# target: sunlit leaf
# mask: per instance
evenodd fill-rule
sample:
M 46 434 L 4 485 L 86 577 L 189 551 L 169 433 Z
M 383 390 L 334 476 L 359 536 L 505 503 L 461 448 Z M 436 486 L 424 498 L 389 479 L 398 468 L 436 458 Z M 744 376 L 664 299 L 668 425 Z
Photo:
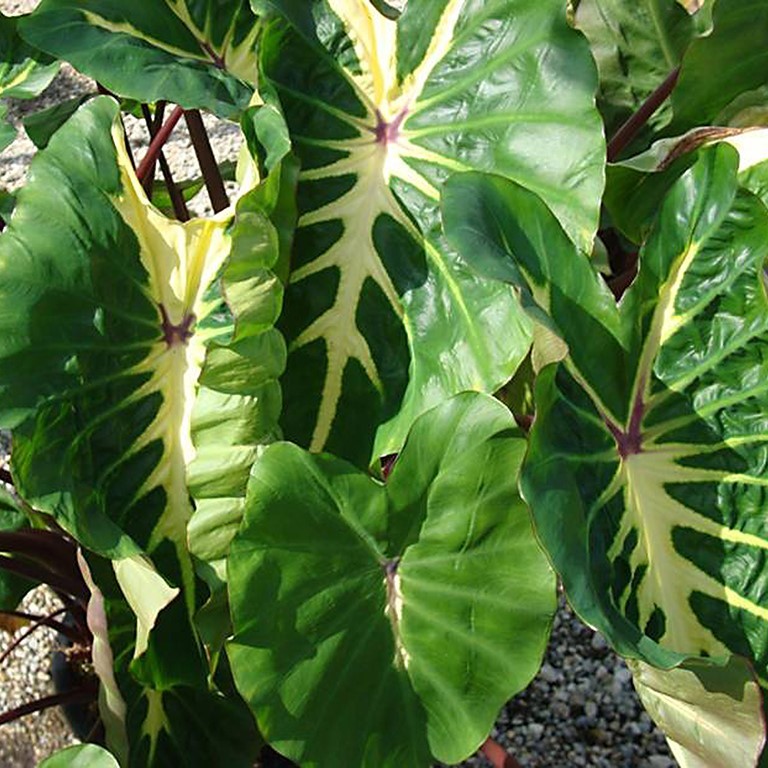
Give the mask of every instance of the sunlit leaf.
M 256 715 L 261 732 L 274 747 L 304 766 L 412 767 L 429 765 L 430 755 L 451 764 L 468 756 L 484 741 L 503 702 L 527 684 L 540 664 L 555 606 L 554 576 L 534 537 L 527 509 L 518 496 L 516 475 L 526 444 L 507 409 L 490 397 L 467 392 L 424 414 L 416 423 L 385 485 L 328 453 L 316 456 L 285 442 L 268 447 L 253 469 L 243 526 L 232 543 L 228 564 L 235 639 L 227 646 L 237 686 Z
M 732 653 L 750 658 L 762 680 L 768 668 L 768 620 L 759 577 L 768 543 L 764 519 L 768 314 L 761 270 L 768 251 L 768 212 L 758 199 L 738 187 L 736 152 L 728 146 L 703 150 L 699 161 L 675 183 L 661 205 L 658 219 L 641 252 L 639 276 L 618 307 L 587 261 L 576 254 L 543 204 L 518 187 L 495 177 L 468 176 L 451 181 L 446 205 L 463 209 L 464 223 L 449 229 L 449 235 L 478 268 L 521 286 L 570 348 L 565 362 L 542 370 L 536 387 L 536 416 L 521 487 L 533 509 L 539 534 L 561 574 L 572 605 L 591 624 L 600 628 L 620 652 L 664 666 L 679 662 L 680 654 L 720 656 Z
M 315 0 L 301 4 L 274 0 L 269 5 L 287 21 L 270 25 L 262 39 L 262 68 L 282 102 L 302 169 L 299 187 L 300 216 L 282 326 L 289 344 L 288 370 L 283 382 L 286 403 L 282 421 L 287 437 L 315 451 L 327 449 L 365 466 L 373 457 L 399 450 L 410 424 L 421 412 L 448 396 L 467 389 L 493 391 L 509 378 L 527 352 L 531 333 L 510 290 L 473 277 L 442 238 L 438 203 L 442 183 L 452 171 L 493 168 L 543 195 L 581 248 L 590 249 L 596 226 L 603 179 L 603 137 L 592 98 L 597 78 L 584 39 L 567 24 L 564 4 L 556 0 L 496 0 L 484 3 L 450 0 L 408 3 L 397 21 L 384 17 L 366 0 Z
M 748 664 L 735 657 L 723 666 L 692 661 L 672 670 L 658 670 L 640 661 L 629 661 L 635 687 L 644 707 L 666 735 L 671 750 L 681 768 L 742 768 L 755 765 L 765 739 L 761 690 Z
M 19 27 L 24 38 L 41 49 L 70 62 L 80 71 L 94 78 L 115 93 L 145 102 L 168 100 L 188 108 L 206 108 L 223 117 L 234 117 L 248 104 L 257 71 L 255 48 L 260 29 L 247 0 L 235 0 L 224 5 L 214 0 L 154 0 L 150 4 L 124 0 L 44 0 Z

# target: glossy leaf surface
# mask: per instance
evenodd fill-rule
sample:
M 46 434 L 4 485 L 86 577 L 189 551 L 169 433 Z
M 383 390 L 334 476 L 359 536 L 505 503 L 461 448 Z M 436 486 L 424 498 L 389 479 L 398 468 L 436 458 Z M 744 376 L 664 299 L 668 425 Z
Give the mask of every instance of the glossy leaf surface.
M 696 22 L 677 0 L 640 0 L 630 3 L 619 0 L 580 0 L 575 17 L 575 24 L 588 38 L 599 69 L 600 81 L 598 104 L 605 122 L 607 136 L 612 136 L 680 63 L 683 55 L 696 34 Z M 648 124 L 651 130 L 656 130 L 668 124 L 671 118 L 671 105 L 666 103 L 650 117 Z
M 744 99 L 743 107 L 751 107 L 753 103 L 748 94 L 763 89 L 756 102 L 764 107 L 768 77 L 768 6 L 761 0 L 729 0 L 715 3 L 713 13 L 713 30 L 711 34 L 695 41 L 685 56 L 678 83 L 672 95 L 674 118 L 670 132 L 681 133 L 696 126 L 723 124 L 724 120 L 739 121 L 739 101 Z
M 366 1 L 330 0 L 296 3 L 273 1 L 270 6 L 287 20 L 270 26 L 262 39 L 262 67 L 281 99 L 302 169 L 299 188 L 300 217 L 282 327 L 290 345 L 283 424 L 287 437 L 315 451 L 328 449 L 364 465 L 374 457 L 398 450 L 414 417 L 446 397 L 466 389 L 493 391 L 510 376 L 528 349 L 529 330 L 511 293 L 504 286 L 487 284 L 470 274 L 441 237 L 438 196 L 445 177 L 455 170 L 494 168 L 544 196 L 581 247 L 589 248 L 596 228 L 604 149 L 599 118 L 593 104 L 596 75 L 584 39 L 567 26 L 564 4 L 553 0 L 498 0 L 482 3 L 461 0 L 409 3 L 396 21 L 381 15 Z
M 117 760 L 106 750 L 96 744 L 80 744 L 63 749 L 41 762 L 38 768 L 120 768 Z
M 228 568 L 235 637 L 228 647 L 236 684 L 256 715 L 260 730 L 273 746 L 303 766 L 350 765 L 381 768 L 427 765 L 431 755 L 455 763 L 475 751 L 486 737 L 502 703 L 528 683 L 540 664 L 555 606 L 554 576 L 535 540 L 528 514 L 517 493 L 516 476 L 526 445 L 506 408 L 487 396 L 467 392 L 418 418 L 385 485 L 331 455 L 314 455 L 285 442 L 268 447 L 253 469 L 243 526 L 231 545 Z
M 724 146 L 706 151 L 670 190 L 640 257 L 640 274 L 619 307 L 586 260 L 575 254 L 544 204 L 518 187 L 495 177 L 468 176 L 451 183 L 445 207 L 463 207 L 465 222 L 448 233 L 480 270 L 519 284 L 570 347 L 568 359 L 541 372 L 536 387 L 537 414 L 522 480 L 523 493 L 533 508 L 539 534 L 563 578 L 571 602 L 584 619 L 604 632 L 619 651 L 665 667 L 679 662 L 683 655 L 742 655 L 753 660 L 758 676 L 765 680 L 768 652 L 761 572 L 768 543 L 764 517 L 767 309 L 761 269 L 768 249 L 768 212 L 758 199 L 738 187 L 736 152 Z
M 237 505 L 259 445 L 273 439 L 280 402 L 277 381 L 284 357 L 282 340 L 272 325 L 279 309 L 280 286 L 269 270 L 270 223 L 261 212 L 249 209 L 249 195 L 241 198 L 237 213 L 230 208 L 211 219 L 194 219 L 184 224 L 169 220 L 148 204 L 126 156 L 114 101 L 101 97 L 82 107 L 32 163 L 31 182 L 22 191 L 11 223 L 0 241 L 0 419 L 14 430 L 14 469 L 18 487 L 28 501 L 51 514 L 85 546 L 124 564 L 118 573 L 145 579 L 135 569 L 142 553 L 148 553 L 165 580 L 183 588 L 190 613 L 194 604 L 194 581 L 186 531 L 194 504 Z M 251 239 L 262 232 L 266 245 L 258 253 L 240 245 L 240 232 L 246 228 Z
M 681 768 L 741 768 L 755 765 L 765 740 L 762 697 L 760 688 L 745 660 L 733 657 L 726 666 L 709 665 L 695 660 L 672 670 L 658 670 L 638 661 L 629 661 L 634 684 L 641 701 L 648 712 L 665 733 L 671 750 Z
M 234 117 L 247 105 L 256 79 L 257 64 L 255 47 L 260 27 L 246 0 L 235 0 L 224 5 L 214 0 L 154 0 L 150 3 L 137 3 L 132 0 L 43 0 L 32 15 L 21 24 L 22 35 L 33 45 L 71 63 L 80 71 L 92 77 L 115 93 L 144 102 L 152 102 L 164 99 L 189 108 L 205 108 L 223 117 Z

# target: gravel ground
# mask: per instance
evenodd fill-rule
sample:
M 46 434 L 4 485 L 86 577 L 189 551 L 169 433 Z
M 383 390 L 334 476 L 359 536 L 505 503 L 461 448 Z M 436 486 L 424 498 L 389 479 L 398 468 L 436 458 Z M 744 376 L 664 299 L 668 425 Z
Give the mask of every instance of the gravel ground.
M 601 636 L 582 624 L 563 602 L 556 618 L 546 660 L 540 672 L 529 688 L 505 707 L 493 731 L 493 737 L 502 744 L 527 768 L 563 768 L 567 766 L 593 766 L 597 768 L 674 768 L 664 738 L 644 712 L 634 692 L 630 674 L 622 660 L 612 653 Z M 0 727 L 0 767 L 5 768 L 30 768 L 47 754 L 74 741 L 61 714 L 55 709 Z M 39 630 L 0 667 L 0 711 L 50 692 L 49 658 L 54 640 L 53 630 Z M 19 128 L 24 115 L 72 96 L 95 90 L 92 82 L 66 67 L 41 98 L 33 102 L 14 102 L 9 113 Z M 36 149 L 22 131 L 17 139 L 0 157 L 0 187 L 13 190 L 22 185 L 27 167 Z M 185 126 L 180 122 L 165 153 L 178 180 L 199 174 Z M 205 118 L 218 160 L 235 158 L 240 141 L 236 127 Z M 138 158 L 148 146 L 146 130 L 140 120 L 126 119 L 127 131 Z M 25 609 L 33 613 L 53 610 L 53 596 L 38 589 L 25 600 Z M 0 0 L 0 10 L 6 14 L 20 13 L 36 3 L 31 0 Z M 195 215 L 207 215 L 211 210 L 205 191 L 189 206 Z M 490 764 L 479 756 L 463 764 L 477 768 Z M 0 654 L 12 639 L 3 632 L 0 638 Z M 6 439 L 0 434 L 0 453 Z

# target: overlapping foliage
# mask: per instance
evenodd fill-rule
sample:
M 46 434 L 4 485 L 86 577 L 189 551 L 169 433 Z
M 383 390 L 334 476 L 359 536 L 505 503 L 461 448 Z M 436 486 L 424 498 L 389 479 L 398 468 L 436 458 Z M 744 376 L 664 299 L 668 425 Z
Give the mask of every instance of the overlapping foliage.
M 0 488 L 1 604 L 8 611 L 44 571 L 29 568 L 18 531 L 30 525 L 80 545 L 79 573 L 66 572 L 65 590 L 88 617 L 107 750 L 88 744 L 51 757 L 46 766 L 252 765 L 264 741 L 302 766 L 414 766 L 461 761 L 484 743 L 500 706 L 527 685 L 541 661 L 555 606 L 555 568 L 574 610 L 630 661 L 640 695 L 683 766 L 758 764 L 765 736 L 762 691 L 768 680 L 766 581 L 766 291 L 768 152 L 766 144 L 768 15 L 758 0 L 689 1 L 521 0 L 157 2 L 45 0 L 22 21 L 0 18 L 0 96 L 36 96 L 64 60 L 111 92 L 27 122 L 41 149 L 0 238 L 0 426 L 13 431 L 12 467 Z M 244 140 L 232 203 L 212 216 L 187 219 L 185 202 L 204 182 L 175 183 L 158 150 L 183 107 L 238 122 Z M 142 111 L 153 139 L 149 157 L 133 167 L 120 111 Z M 195 138 L 205 185 L 223 190 L 222 174 Z M 179 104 L 162 132 L 164 103 Z M 489 396 L 515 376 L 501 403 Z M 150 182 L 159 161 L 163 186 Z

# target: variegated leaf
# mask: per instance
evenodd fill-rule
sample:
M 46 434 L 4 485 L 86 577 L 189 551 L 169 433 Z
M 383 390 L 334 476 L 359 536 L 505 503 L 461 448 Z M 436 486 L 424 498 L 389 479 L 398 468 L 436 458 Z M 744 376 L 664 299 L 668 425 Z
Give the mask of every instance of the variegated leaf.
M 493 168 L 543 195 L 581 248 L 589 248 L 595 230 L 603 175 L 603 138 L 593 99 L 596 75 L 583 38 L 567 26 L 564 4 L 556 0 L 434 0 L 408 3 L 397 21 L 378 13 L 368 0 L 316 0 L 307 3 L 269 2 L 287 21 L 269 26 L 261 42 L 263 72 L 278 91 L 303 168 L 299 188 L 300 219 L 282 326 L 290 343 L 283 423 L 287 436 L 313 450 L 329 449 L 365 464 L 373 452 L 374 456 L 399 449 L 413 418 L 437 401 L 462 389 L 493 390 L 509 378 L 528 349 L 529 329 L 510 290 L 473 277 L 441 235 L 438 200 L 444 178 L 456 170 Z
M 525 441 L 508 410 L 491 396 L 463 392 L 418 418 L 385 484 L 330 454 L 313 455 L 287 442 L 269 446 L 254 467 L 242 525 L 231 546 L 228 565 L 234 637 L 226 647 L 235 682 L 254 713 L 262 734 L 277 750 L 303 766 L 353 766 L 357 768 L 424 768 L 434 758 L 453 765 L 468 756 L 484 742 L 503 702 L 526 685 L 540 665 L 556 604 L 554 574 L 534 535 L 529 514 L 517 491 L 517 472 L 525 452 Z
M 763 713 L 763 696 L 748 663 L 743 659 L 733 656 L 726 665 L 713 664 L 698 660 L 692 660 L 673 670 L 659 670 L 639 661 L 629 661 L 629 666 L 639 698 L 650 715 L 666 734 L 670 749 L 681 768 L 747 768 L 756 764 L 765 740 Z
M 683 54 L 697 33 L 696 19 L 676 0 L 639 0 L 629 3 L 618 0 L 580 0 L 575 16 L 575 24 L 588 38 L 600 72 L 600 85 L 598 103 L 605 122 L 607 135 L 611 138 L 620 127 L 680 64 Z M 668 124 L 671 118 L 671 105 L 667 101 L 649 118 L 645 134 L 649 135 Z
M 677 181 L 663 202 L 658 219 L 642 251 L 640 274 L 618 308 L 592 267 L 575 252 L 543 203 L 513 184 L 493 177 L 468 176 L 451 182 L 445 207 L 462 209 L 466 218 L 448 233 L 481 270 L 523 286 L 570 348 L 568 359 L 541 372 L 536 387 L 536 417 L 521 486 L 536 518 L 540 536 L 562 576 L 570 599 L 581 616 L 604 632 L 619 651 L 665 667 L 680 661 L 683 655 L 742 655 L 752 660 L 763 683 L 768 679 L 768 616 L 762 587 L 768 540 L 765 521 L 768 348 L 768 306 L 762 274 L 768 247 L 768 211 L 757 198 L 738 187 L 736 152 L 728 146 L 704 150 L 698 162 Z
M 19 37 L 17 29 L 18 19 L 13 17 L 7 17 L 0 12 L 0 99 L 10 98 L 29 99 L 38 96 L 50 83 L 58 71 L 59 63 L 54 61 L 47 55 L 27 44 Z M 16 132 L 12 125 L 5 122 L 6 106 L 0 103 L 0 151 L 6 148 L 15 138 Z
M 93 654 L 94 668 L 101 681 L 100 712 L 107 729 L 107 746 L 120 761 L 121 768 L 166 768 L 171 765 L 198 768 L 252 768 L 261 742 L 248 710 L 232 689 L 231 682 L 222 671 L 210 675 L 200 662 L 198 641 L 186 627 L 183 605 L 178 602 L 170 606 L 160 617 L 144 655 L 134 660 L 133 613 L 123 595 L 123 587 L 118 585 L 108 561 L 89 554 L 87 579 L 92 595 L 88 609 L 88 622 L 94 634 Z
M 194 219 L 185 223 L 169 220 L 149 205 L 127 157 L 114 101 L 100 97 L 80 109 L 32 164 L 30 184 L 22 190 L 12 221 L 0 241 L 0 421 L 14 428 L 14 468 L 18 487 L 27 500 L 51 514 L 86 547 L 119 561 L 117 571 L 127 573 L 141 553 L 148 553 L 164 578 L 183 589 L 189 612 L 195 607 L 194 575 L 187 543 L 187 526 L 195 503 L 237 506 L 259 445 L 274 439 L 280 398 L 277 381 L 284 357 L 283 341 L 272 326 L 280 307 L 280 286 L 269 270 L 278 253 L 269 219 L 251 206 L 249 195 L 212 219 Z M 266 244 L 257 252 L 237 244 L 244 229 L 251 239 L 261 231 Z
M 604 204 L 613 224 L 625 237 L 638 244 L 643 242 L 654 219 L 661 201 L 676 179 L 696 161 L 698 149 L 720 142 L 728 143 L 739 151 L 739 177 L 741 184 L 752 191 L 768 204 L 768 128 L 703 127 L 695 128 L 683 135 L 659 140 L 643 153 L 608 166 L 607 171 L 607 183 Z
M 145 102 L 165 99 L 190 108 L 206 108 L 223 117 L 233 117 L 247 105 L 257 76 L 256 42 L 261 28 L 246 0 L 234 0 L 223 5 L 215 0 L 155 0 L 149 5 L 128 0 L 43 0 L 34 13 L 20 25 L 21 33 L 33 45 L 71 63 L 80 71 L 92 77 L 116 93 Z

